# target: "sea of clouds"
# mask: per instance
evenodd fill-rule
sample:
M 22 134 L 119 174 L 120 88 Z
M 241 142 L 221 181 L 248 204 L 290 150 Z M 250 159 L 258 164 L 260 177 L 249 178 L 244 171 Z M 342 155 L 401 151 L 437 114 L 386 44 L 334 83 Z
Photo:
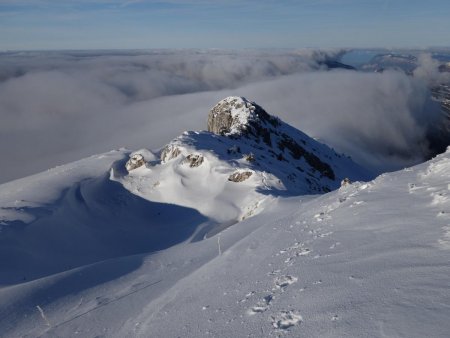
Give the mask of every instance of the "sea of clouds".
M 12 52 L 0 54 L 0 154 L 2 161 L 0 176 L 0 183 L 41 171 L 54 166 L 120 147 L 157 149 L 183 131 L 205 129 L 208 110 L 219 100 L 228 95 L 245 96 L 305 132 L 353 158 L 376 172 L 398 169 L 422 161 L 432 155 L 427 136 L 441 117 L 438 105 L 430 99 L 429 86 L 445 80 L 436 69 L 435 61 L 426 55 L 419 58 L 419 66 L 412 77 L 398 71 L 387 71 L 383 73 L 366 73 L 349 70 L 327 70 L 322 61 L 338 58 L 344 51 L 248 51 L 153 50 L 147 51 L 47 52 Z

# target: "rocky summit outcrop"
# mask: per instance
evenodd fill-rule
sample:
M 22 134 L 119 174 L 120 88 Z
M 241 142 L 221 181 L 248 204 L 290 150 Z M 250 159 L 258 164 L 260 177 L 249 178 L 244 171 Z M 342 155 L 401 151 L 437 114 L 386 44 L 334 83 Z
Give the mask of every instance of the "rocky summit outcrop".
M 259 125 L 263 122 L 269 122 L 274 126 L 278 126 L 279 120 L 276 118 L 271 116 L 261 107 L 255 103 L 248 100 L 242 97 L 227 97 L 214 106 L 208 114 L 207 130 L 213 133 L 221 135 L 233 135 L 237 134 L 257 132 Z
M 321 193 L 339 188 L 342 180 L 347 177 L 354 181 L 369 178 L 366 171 L 347 157 L 338 153 L 308 136 L 302 132 L 268 113 L 259 105 L 242 97 L 233 96 L 223 99 L 210 110 L 207 121 L 207 131 L 191 131 L 185 132 L 165 146 L 154 157 L 160 160 L 153 161 L 148 173 L 141 173 L 150 181 L 159 183 L 157 189 L 153 184 L 151 189 L 156 198 L 163 198 L 169 186 L 173 189 L 198 189 L 200 194 L 220 188 L 224 193 L 237 188 L 240 194 L 247 189 L 256 193 L 297 194 Z M 176 196 L 188 196 L 187 191 Z M 166 199 L 171 200 L 174 194 Z M 184 201 L 189 205 L 190 201 Z
M 126 162 L 125 166 L 128 172 L 129 172 L 142 166 L 145 165 L 145 161 L 144 157 L 140 154 L 135 154 L 130 157 L 130 159 Z
M 228 97 L 220 102 L 211 109 L 208 116 L 208 131 L 220 135 L 225 135 L 234 138 L 243 137 L 264 144 L 268 149 L 268 155 L 275 158 L 279 161 L 302 160 L 306 162 L 312 169 L 320 173 L 321 176 L 325 176 L 332 180 L 336 178 L 334 171 L 330 164 L 324 161 L 311 150 L 307 150 L 305 137 L 296 137 L 292 127 L 287 125 L 277 118 L 267 113 L 261 106 L 242 97 Z M 255 160 L 255 156 L 252 156 L 252 160 Z

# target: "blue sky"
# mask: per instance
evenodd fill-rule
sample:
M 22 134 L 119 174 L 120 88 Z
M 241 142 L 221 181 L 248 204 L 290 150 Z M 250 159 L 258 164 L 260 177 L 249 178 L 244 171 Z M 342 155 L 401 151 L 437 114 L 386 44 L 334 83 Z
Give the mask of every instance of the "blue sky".
M 413 47 L 450 46 L 450 0 L 246 0 L 127 0 L 0 0 L 0 50 L 63 49 L 196 48 L 275 48 L 332 47 Z

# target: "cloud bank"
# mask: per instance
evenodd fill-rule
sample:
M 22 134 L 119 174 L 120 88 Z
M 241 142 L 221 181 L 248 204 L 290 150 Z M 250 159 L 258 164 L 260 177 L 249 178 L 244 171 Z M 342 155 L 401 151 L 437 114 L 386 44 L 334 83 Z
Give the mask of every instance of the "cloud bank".
M 396 169 L 422 160 L 431 154 L 426 138 L 427 128 L 439 118 L 439 110 L 430 100 L 425 81 L 396 72 L 386 72 L 382 74 L 367 74 L 350 71 L 327 71 L 320 64 L 323 60 L 339 56 L 341 51 L 318 52 L 309 50 L 272 52 L 177 51 L 156 50 L 141 52 L 52 52 L 4 53 L 0 55 L 0 155 L 2 159 L 1 183 L 96 153 L 124 146 L 133 149 L 141 147 L 158 148 L 184 130 L 205 128 L 207 112 L 217 101 L 228 94 L 247 96 L 305 132 L 344 152 L 376 171 Z
M 270 111 L 279 111 L 280 116 L 308 134 L 351 156 L 358 162 L 377 172 L 398 169 L 422 161 L 433 153 L 429 146 L 426 134 L 430 127 L 441 117 L 438 104 L 430 100 L 429 91 L 424 84 L 400 72 L 385 72 L 381 74 L 340 71 L 318 72 L 292 76 L 271 82 L 248 87 L 243 92 L 265 104 Z

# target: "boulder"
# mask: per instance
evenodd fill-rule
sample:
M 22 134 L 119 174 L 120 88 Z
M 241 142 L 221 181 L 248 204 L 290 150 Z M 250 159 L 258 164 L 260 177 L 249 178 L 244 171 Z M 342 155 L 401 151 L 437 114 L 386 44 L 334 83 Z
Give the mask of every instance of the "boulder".
M 198 154 L 189 154 L 184 161 L 184 163 L 187 163 L 192 168 L 200 166 L 203 162 L 204 161 L 204 157 L 202 155 Z
M 255 108 L 252 103 L 241 97 L 227 97 L 216 104 L 210 111 L 208 116 L 207 127 L 208 131 L 219 135 L 223 135 L 239 133 L 246 129 L 247 123 Z
M 145 165 L 145 161 L 144 157 L 140 154 L 135 154 L 130 157 L 130 159 L 126 162 L 125 166 L 128 172 L 129 172 L 144 165 Z
M 160 158 L 162 163 L 165 163 L 181 154 L 181 150 L 177 147 L 173 145 L 169 144 L 162 150 Z
M 228 179 L 228 181 L 237 182 L 241 182 L 246 180 L 250 177 L 251 177 L 253 173 L 250 171 L 239 171 L 241 172 L 236 172 L 230 175 Z

